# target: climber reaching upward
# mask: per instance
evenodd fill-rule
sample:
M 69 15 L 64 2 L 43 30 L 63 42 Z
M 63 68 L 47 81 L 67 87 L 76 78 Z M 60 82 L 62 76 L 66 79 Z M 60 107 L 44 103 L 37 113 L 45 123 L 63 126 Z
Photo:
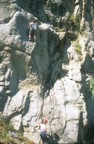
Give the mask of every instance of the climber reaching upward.
M 38 27 L 38 24 L 36 19 L 34 20 L 33 21 L 29 23 L 30 30 L 29 31 L 29 41 L 35 41 L 36 39 L 36 31 Z

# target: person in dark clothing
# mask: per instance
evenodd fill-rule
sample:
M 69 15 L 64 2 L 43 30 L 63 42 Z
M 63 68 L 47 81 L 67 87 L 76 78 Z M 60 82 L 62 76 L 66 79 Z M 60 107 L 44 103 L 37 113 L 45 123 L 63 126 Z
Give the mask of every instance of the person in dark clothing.
M 33 41 L 36 40 L 36 31 L 38 27 L 37 22 L 37 20 L 33 20 L 33 21 L 29 23 L 30 30 L 29 31 L 29 41 Z

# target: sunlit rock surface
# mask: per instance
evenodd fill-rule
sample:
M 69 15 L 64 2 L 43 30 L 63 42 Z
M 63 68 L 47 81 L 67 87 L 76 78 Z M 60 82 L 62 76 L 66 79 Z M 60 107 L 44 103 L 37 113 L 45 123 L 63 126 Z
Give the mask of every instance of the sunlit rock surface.
M 38 125 L 43 117 L 47 117 L 49 119 L 49 123 L 47 125 L 47 129 L 50 136 L 49 142 L 53 144 L 59 143 L 61 144 L 78 142 L 83 143 L 86 139 L 87 135 L 89 139 L 93 139 L 93 134 L 88 135 L 88 130 L 90 134 L 92 132 L 90 128 L 94 126 L 94 104 L 92 92 L 90 88 L 90 80 L 93 79 L 94 73 L 94 18 L 93 20 L 94 14 L 93 15 L 94 7 L 94 2 L 89 0 L 85 1 L 73 0 L 68 1 L 56 0 L 45 0 L 43 3 L 42 0 L 29 1 L 23 0 L 1 0 L 0 3 L 0 110 L 3 114 L 13 125 L 16 130 L 23 130 L 23 135 L 28 138 L 35 141 L 37 143 L 39 143 L 39 129 Z M 28 25 L 30 20 L 34 19 L 37 18 L 38 22 L 38 29 L 36 33 L 36 40 L 33 42 L 28 41 L 29 27 Z M 88 13 L 89 10 L 92 13 Z

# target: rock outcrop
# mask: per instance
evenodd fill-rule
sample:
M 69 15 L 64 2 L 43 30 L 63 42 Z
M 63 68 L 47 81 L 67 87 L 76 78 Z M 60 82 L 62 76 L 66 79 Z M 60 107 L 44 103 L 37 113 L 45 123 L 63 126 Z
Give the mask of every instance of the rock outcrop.
M 51 144 L 55 144 L 58 143 L 62 144 L 69 143 L 82 143 L 89 139 L 93 139 L 94 113 L 93 115 L 94 107 L 92 82 L 94 74 L 94 28 L 93 30 L 94 22 L 93 15 L 94 9 L 94 4 L 93 0 L 68 0 L 56 0 L 58 1 L 50 0 L 46 0 L 42 2 L 42 0 L 28 0 L 28 2 L 25 0 L 1 0 L 0 3 L 0 110 L 7 119 L 9 121 L 10 121 L 16 130 L 22 130 L 24 136 L 31 140 L 33 140 L 38 144 L 39 142 L 39 129 L 38 125 L 43 117 L 47 117 L 49 119 L 49 123 L 47 125 L 48 132 L 50 135 L 49 140 Z M 32 42 L 28 41 L 28 37 L 29 29 L 28 25 L 29 21 L 36 18 L 39 23 L 38 29 L 36 33 L 36 41 Z

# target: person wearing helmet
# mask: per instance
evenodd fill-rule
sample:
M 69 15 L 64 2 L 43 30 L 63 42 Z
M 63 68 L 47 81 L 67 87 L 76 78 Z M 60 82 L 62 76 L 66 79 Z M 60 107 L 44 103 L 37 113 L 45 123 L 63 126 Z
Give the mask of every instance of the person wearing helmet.
M 47 142 L 47 134 L 46 125 L 48 121 L 47 117 L 46 119 L 45 117 L 42 121 L 42 123 L 40 125 L 40 135 L 42 142 L 42 144 L 46 144 L 44 143 Z

